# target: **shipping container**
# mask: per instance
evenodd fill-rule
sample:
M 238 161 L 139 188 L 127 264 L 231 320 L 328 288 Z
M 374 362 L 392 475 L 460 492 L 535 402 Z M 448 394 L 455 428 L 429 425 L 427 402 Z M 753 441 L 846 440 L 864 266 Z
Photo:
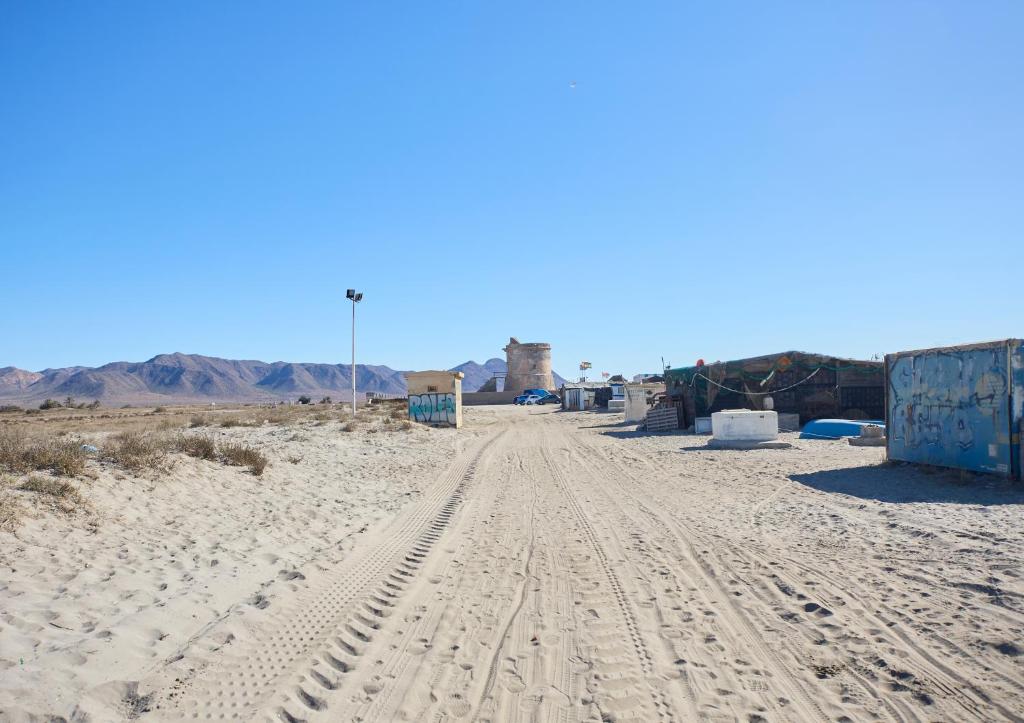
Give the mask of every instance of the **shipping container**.
M 1024 343 L 1019 338 L 995 342 L 897 353 L 886 355 L 887 400 L 886 405 L 888 459 L 999 475 L 1021 479 L 1021 433 L 1024 417 Z

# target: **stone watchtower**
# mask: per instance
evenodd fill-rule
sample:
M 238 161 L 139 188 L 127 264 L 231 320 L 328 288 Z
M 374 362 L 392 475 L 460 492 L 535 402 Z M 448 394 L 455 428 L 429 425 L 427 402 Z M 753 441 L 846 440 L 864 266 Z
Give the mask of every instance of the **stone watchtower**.
M 520 394 L 523 390 L 534 388 L 549 390 L 555 389 L 551 366 L 550 343 L 521 343 L 513 336 L 505 348 L 508 369 L 504 387 L 505 391 L 514 391 Z

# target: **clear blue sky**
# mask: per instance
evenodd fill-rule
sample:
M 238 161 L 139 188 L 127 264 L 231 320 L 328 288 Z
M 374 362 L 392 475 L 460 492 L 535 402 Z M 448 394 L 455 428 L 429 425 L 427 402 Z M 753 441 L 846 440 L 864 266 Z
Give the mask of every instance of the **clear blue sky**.
M 347 285 L 366 291 L 360 314 L 360 362 L 428 369 L 497 356 L 509 336 L 552 343 L 555 369 L 568 376 L 583 357 L 599 372 L 656 370 L 662 355 L 674 365 L 796 349 L 850 356 L 1024 334 L 1024 2 L 594 3 L 246 3 L 5 3 L 0 11 L 0 363 L 31 369 L 134 359 L 175 351 L 269 360 L 345 362 L 350 354 Z

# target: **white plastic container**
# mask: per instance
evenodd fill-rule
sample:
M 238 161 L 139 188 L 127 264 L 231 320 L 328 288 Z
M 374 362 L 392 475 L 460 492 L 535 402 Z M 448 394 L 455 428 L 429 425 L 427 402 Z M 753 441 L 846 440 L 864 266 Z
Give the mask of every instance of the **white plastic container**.
M 738 410 L 726 410 L 711 414 L 713 436 L 716 440 L 735 442 L 759 442 L 776 440 L 778 436 L 778 417 L 776 412 L 772 411 Z

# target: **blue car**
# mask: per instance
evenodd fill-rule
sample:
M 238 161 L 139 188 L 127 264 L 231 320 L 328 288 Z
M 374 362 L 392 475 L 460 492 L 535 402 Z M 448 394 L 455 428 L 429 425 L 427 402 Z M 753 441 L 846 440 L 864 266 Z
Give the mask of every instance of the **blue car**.
M 523 393 L 513 398 L 513 403 L 519 405 L 525 404 L 527 398 L 533 395 L 539 396 L 543 399 L 550 396 L 556 396 L 551 394 L 547 390 L 541 389 L 526 389 Z

